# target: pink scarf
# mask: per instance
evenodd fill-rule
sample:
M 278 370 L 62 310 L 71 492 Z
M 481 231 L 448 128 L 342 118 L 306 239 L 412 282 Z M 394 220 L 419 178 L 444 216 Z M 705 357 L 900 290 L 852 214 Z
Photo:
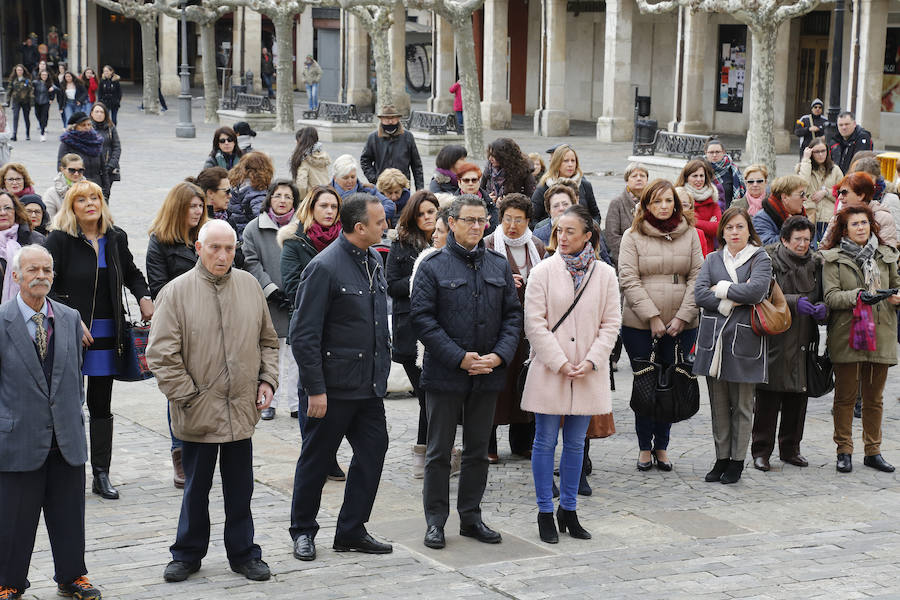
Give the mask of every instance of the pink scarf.
M 275 213 L 273 209 L 269 208 L 268 211 L 268 215 L 276 225 L 280 228 L 289 223 L 294 214 L 296 210 L 292 209 L 288 212 L 280 216 Z
M 748 202 L 748 213 L 753 216 L 761 210 L 763 201 L 766 197 L 765 192 L 758 197 L 753 197 L 748 191 L 745 196 Z
M 5 302 L 13 298 L 19 292 L 19 286 L 12 277 L 12 259 L 21 247 L 17 240 L 17 236 L 19 225 L 15 224 L 7 230 L 0 232 L 0 257 L 6 261 L 6 267 L 3 275 L 2 292 L 0 296 L 0 302 Z

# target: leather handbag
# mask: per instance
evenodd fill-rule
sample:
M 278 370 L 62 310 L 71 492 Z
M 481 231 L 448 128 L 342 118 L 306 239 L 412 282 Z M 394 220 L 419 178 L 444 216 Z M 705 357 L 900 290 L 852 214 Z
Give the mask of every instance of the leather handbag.
M 133 320 L 123 289 L 123 300 L 128 315 L 123 333 L 124 341 L 124 346 L 122 354 L 117 356 L 115 380 L 128 382 L 141 381 L 153 377 L 146 359 L 146 348 L 148 341 L 150 329 L 150 322 Z
M 818 350 L 819 340 L 818 331 L 816 331 L 814 339 L 810 341 L 807 348 L 806 363 L 806 378 L 807 382 L 806 391 L 807 396 L 811 398 L 823 396 L 834 390 L 834 380 L 833 365 L 827 350 L 820 356 Z
M 551 329 L 551 333 L 554 333 L 571 313 L 579 302 L 595 269 L 595 263 L 584 279 L 582 284 L 572 303 L 566 311 Z M 523 393 L 527 379 L 527 374 L 532 360 L 530 357 L 524 361 L 518 373 L 517 382 L 517 389 L 520 399 Z
M 630 405 L 635 414 L 665 423 L 674 423 L 688 419 L 698 412 L 700 396 L 697 376 L 693 374 L 692 365 L 685 361 L 679 342 L 676 340 L 674 364 L 664 366 L 656 361 L 656 356 L 659 340 L 654 338 L 651 350 L 650 357 L 646 359 L 640 358 L 632 360 L 634 377 Z
M 592 439 L 606 438 L 616 433 L 615 425 L 612 412 L 599 415 L 593 415 L 590 420 L 586 435 L 587 438 Z
M 761 302 L 753 306 L 751 313 L 751 326 L 754 333 L 759 336 L 775 335 L 785 332 L 790 328 L 792 321 L 790 310 L 780 287 L 773 277 L 770 283 L 768 297 Z

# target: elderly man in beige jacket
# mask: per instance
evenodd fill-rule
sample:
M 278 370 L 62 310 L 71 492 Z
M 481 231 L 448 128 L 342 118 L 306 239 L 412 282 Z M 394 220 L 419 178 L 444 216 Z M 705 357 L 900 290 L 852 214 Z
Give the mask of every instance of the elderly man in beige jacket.
M 254 530 L 250 504 L 253 488 L 251 436 L 259 419 L 259 411 L 269 406 L 278 383 L 278 342 L 263 292 L 253 275 L 232 268 L 237 239 L 232 228 L 223 221 L 211 221 L 202 226 L 196 246 L 199 260 L 194 268 L 166 285 L 159 294 L 147 350 L 147 360 L 170 404 L 173 432 L 184 442 L 183 461 L 186 480 L 176 539 L 170 549 L 173 559 L 165 568 L 164 579 L 169 582 L 182 581 L 199 569 L 208 548 L 210 528 L 208 499 L 218 454 L 226 510 L 225 545 L 231 569 L 252 580 L 268 580 L 270 569 L 261 559 L 261 548 L 253 542 Z

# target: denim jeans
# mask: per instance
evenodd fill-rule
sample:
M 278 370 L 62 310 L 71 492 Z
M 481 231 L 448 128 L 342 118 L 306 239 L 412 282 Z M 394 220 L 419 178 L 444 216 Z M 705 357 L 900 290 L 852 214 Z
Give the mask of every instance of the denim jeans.
M 63 113 L 63 121 L 64 125 L 67 125 L 69 118 L 75 113 L 83 110 L 83 107 L 79 106 L 75 100 L 67 100 Z
M 535 413 L 535 436 L 532 454 L 532 468 L 538 507 L 541 513 L 553 512 L 553 501 L 552 490 L 555 452 L 560 426 L 561 416 Z M 587 415 L 566 415 L 562 426 L 563 434 L 563 446 L 559 469 L 560 475 L 560 507 L 566 510 L 575 510 L 578 487 L 582 469 L 585 437 L 591 416 Z
M 171 442 L 171 446 L 170 450 L 175 451 L 173 450 L 182 448 L 183 444 L 182 440 L 178 439 L 174 434 L 171 424 L 171 415 L 170 406 L 167 401 L 167 418 L 170 436 Z
M 318 106 L 318 83 L 313 83 L 311 84 L 306 84 L 306 89 L 308 100 L 308 104 L 309 110 L 316 110 Z
M 12 102 L 13 122 L 13 136 L 15 137 L 17 133 L 19 121 L 20 110 L 23 115 L 26 131 L 26 135 L 30 137 L 30 118 L 31 104 L 25 103 Z
M 263 86 L 267 89 L 268 97 L 274 97 L 274 93 L 272 88 L 272 84 L 274 79 L 273 75 L 262 74 L 261 79 Z

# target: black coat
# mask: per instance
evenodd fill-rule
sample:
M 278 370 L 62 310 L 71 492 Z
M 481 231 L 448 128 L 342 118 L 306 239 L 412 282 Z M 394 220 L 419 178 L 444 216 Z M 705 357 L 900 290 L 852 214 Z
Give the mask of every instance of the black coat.
M 831 157 L 834 163 L 841 168 L 842 173 L 847 173 L 853 161 L 853 157 L 857 152 L 864 151 L 869 151 L 873 149 L 872 134 L 858 125 L 848 139 L 843 138 L 839 133 L 832 139 L 832 143 L 830 147 Z
M 100 78 L 97 93 L 98 100 L 104 103 L 107 107 L 111 109 L 119 107 L 121 103 L 122 93 L 118 75 L 111 78 Z
M 594 220 L 599 224 L 601 220 L 601 215 L 596 201 L 591 183 L 584 177 L 582 177 L 579 185 L 578 196 L 579 204 L 587 208 Z M 549 216 L 545 208 L 544 195 L 548 188 L 547 183 L 541 183 L 535 190 L 531 198 L 533 210 L 532 219 L 532 226 L 536 224 Z
M 300 380 L 308 395 L 327 393 L 329 400 L 358 400 L 385 397 L 390 369 L 390 343 L 387 320 L 387 295 L 382 262 L 376 251 L 370 248 L 364 251 L 352 245 L 343 234 L 314 258 L 303 271 L 297 294 L 297 304 L 290 327 L 290 339 L 293 353 L 300 369 Z
M 424 189 L 424 182 L 422 162 L 412 133 L 405 130 L 395 136 L 380 136 L 381 129 L 380 125 L 378 130 L 370 134 L 360 157 L 360 162 L 363 172 L 370 183 L 375 184 L 379 175 L 388 168 L 395 168 L 399 170 L 408 178 L 414 180 L 416 189 Z
M 82 159 L 85 169 L 84 178 L 97 184 L 102 188 L 103 184 L 103 174 L 104 170 L 102 161 L 103 151 L 99 154 L 95 156 L 91 156 L 85 152 L 78 150 L 67 142 L 61 140 L 58 152 L 58 167 L 60 166 L 62 157 L 70 153 L 79 155 Z
M 415 334 L 425 347 L 420 387 L 430 391 L 466 393 L 470 391 L 498 392 L 505 386 L 506 366 L 513 361 L 523 325 L 523 312 L 507 257 L 486 248 L 482 239 L 473 251 L 467 251 L 457 243 L 451 231 L 443 249 L 428 256 L 420 262 L 410 300 L 410 314 Z M 489 374 L 471 376 L 459 366 L 468 351 L 483 354 L 496 353 L 503 362 Z
M 54 265 L 54 280 L 50 294 L 51 298 L 77 310 L 86 326 L 90 328 L 93 319 L 94 287 L 97 276 L 97 255 L 92 245 L 80 231 L 76 238 L 60 230 L 54 230 L 46 237 L 45 246 L 53 257 Z M 125 323 L 125 312 L 123 304 L 123 287 L 127 287 L 137 300 L 151 295 L 143 274 L 135 264 L 128 246 L 127 234 L 120 228 L 113 226 L 106 231 L 106 259 L 109 276 L 110 294 L 113 302 L 116 321 L 116 361 L 124 359 L 125 343 L 124 331 Z
M 416 339 L 410 319 L 410 279 L 415 261 L 421 251 L 410 243 L 397 240 L 392 243 L 386 264 L 386 277 L 388 292 L 392 299 L 392 314 L 393 336 L 392 360 L 399 363 L 415 360 L 417 352 L 416 347 Z
M 146 256 L 146 271 L 151 297 L 154 301 L 164 285 L 184 273 L 190 270 L 196 265 L 198 257 L 193 245 L 189 246 L 183 243 L 168 244 L 159 242 L 155 234 L 151 234 L 149 240 Z
M 46 82 L 44 82 L 36 78 L 33 80 L 34 92 L 34 104 L 37 106 L 48 105 L 55 96 L 55 90 L 57 89 L 53 83 L 52 78 Z
M 280 264 L 282 280 L 282 288 L 286 296 L 296 305 L 296 296 L 302 273 L 305 268 L 318 253 L 315 247 L 305 233 L 299 231 L 292 236 L 285 240 L 283 245 Z
M 800 156 L 802 157 L 804 149 L 807 147 L 814 137 L 825 136 L 825 127 L 828 122 L 825 115 L 818 115 L 806 114 L 796 121 L 794 131 L 794 135 L 801 139 L 800 148 Z M 813 133 L 810 129 L 811 125 L 819 128 L 819 132 Z
M 497 206 L 490 197 L 485 189 L 480 189 L 478 194 L 485 204 L 489 221 L 489 223 L 485 231 L 485 237 L 493 233 L 497 228 L 499 224 L 499 210 Z M 458 187 L 454 195 L 462 195 Z

